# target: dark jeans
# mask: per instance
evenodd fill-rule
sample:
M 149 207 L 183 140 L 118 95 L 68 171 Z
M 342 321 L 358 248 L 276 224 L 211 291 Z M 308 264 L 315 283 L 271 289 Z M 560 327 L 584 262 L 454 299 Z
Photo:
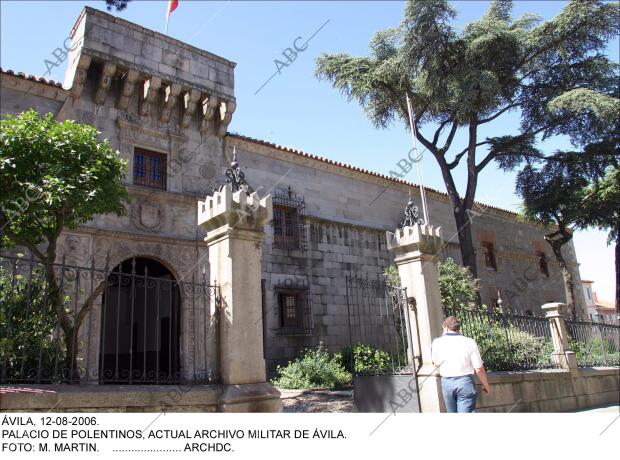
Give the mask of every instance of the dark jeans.
M 474 383 L 473 375 L 468 375 L 457 377 L 442 377 L 441 382 L 442 390 L 447 412 L 457 412 L 462 413 L 475 411 L 476 403 L 476 391 Z

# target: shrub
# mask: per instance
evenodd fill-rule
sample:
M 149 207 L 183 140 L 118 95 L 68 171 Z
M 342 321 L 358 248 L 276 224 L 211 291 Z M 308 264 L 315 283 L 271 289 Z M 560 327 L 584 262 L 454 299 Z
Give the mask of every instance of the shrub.
M 473 277 L 471 273 L 466 267 L 462 267 L 455 263 L 452 258 L 448 258 L 445 262 L 438 264 L 439 276 L 438 281 L 441 299 L 443 305 L 449 308 L 461 308 L 472 309 L 477 304 L 479 287 L 479 280 Z
M 390 265 L 384 268 L 383 275 L 387 284 L 390 287 L 397 287 L 401 285 L 400 275 L 396 266 L 394 265 Z
M 343 348 L 340 353 L 343 365 L 348 372 L 358 374 L 364 374 L 368 375 L 387 372 L 391 368 L 392 359 L 388 353 L 375 346 L 366 344 L 358 343 L 352 347 L 348 346 Z
M 502 324 L 492 316 L 482 315 L 472 315 L 465 312 L 455 311 L 456 316 L 460 319 L 462 333 L 476 341 L 487 370 L 510 370 L 552 367 L 553 365 L 551 354 L 553 350 L 553 345 L 550 338 L 535 336 L 514 326 Z
M 55 369 L 62 366 L 65 356 L 61 340 L 57 338 L 56 330 L 57 318 L 54 308 L 47 296 L 45 279 L 41 270 L 35 269 L 30 278 L 18 274 L 13 278 L 9 272 L 0 266 L 0 346 L 0 364 L 4 371 L 4 379 L 14 381 L 28 379 L 37 379 L 43 381 L 56 381 L 60 377 L 55 375 Z
M 575 352 L 577 362 L 579 367 L 596 366 L 620 366 L 620 352 L 616 351 L 613 342 L 607 339 L 595 338 L 588 338 L 585 342 L 579 341 L 569 340 L 569 348 Z
M 340 354 L 331 355 L 321 344 L 316 349 L 306 349 L 303 353 L 301 357 L 289 362 L 287 366 L 278 366 L 276 370 L 278 376 L 270 381 L 274 386 L 286 389 L 319 388 L 331 389 L 343 387 L 351 384 L 352 378 L 351 373 L 344 368 L 342 363 Z

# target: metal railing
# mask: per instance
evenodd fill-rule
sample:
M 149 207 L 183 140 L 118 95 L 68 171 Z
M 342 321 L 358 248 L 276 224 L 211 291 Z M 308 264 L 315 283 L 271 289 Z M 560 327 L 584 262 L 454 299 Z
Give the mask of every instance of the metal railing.
M 413 343 L 407 296 L 404 288 L 390 286 L 385 281 L 346 277 L 347 295 L 347 327 L 349 338 L 349 346 L 343 350 L 343 361 L 348 370 L 357 375 L 413 374 L 415 371 Z
M 578 366 L 581 367 L 604 366 L 620 366 L 620 326 L 610 324 L 584 321 L 565 320 L 568 334 L 569 344 L 569 348 L 575 352 Z
M 131 258 L 111 269 L 107 260 L 104 268 L 78 266 L 63 262 L 46 271 L 44 264 L 34 258 L 0 255 L 0 383 L 73 383 L 88 382 L 128 384 L 172 384 L 184 382 L 209 383 L 218 379 L 217 329 L 219 293 L 217 287 L 209 285 L 204 275 L 191 277 L 191 281 L 177 281 L 165 267 L 152 259 Z
M 551 356 L 554 351 L 551 331 L 548 319 L 541 317 L 484 311 L 457 309 L 444 307 L 444 316 L 455 316 L 460 320 L 462 334 L 475 340 L 480 350 L 486 369 L 493 371 L 505 371 L 554 368 L 558 366 Z

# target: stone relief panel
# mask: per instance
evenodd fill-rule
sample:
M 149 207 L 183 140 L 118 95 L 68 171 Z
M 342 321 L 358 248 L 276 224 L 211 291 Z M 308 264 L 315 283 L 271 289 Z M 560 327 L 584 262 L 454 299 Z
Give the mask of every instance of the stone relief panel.
M 208 160 L 200 166 L 199 171 L 200 175 L 204 178 L 208 180 L 211 180 L 215 178 L 216 174 L 216 166 L 215 162 L 211 160 Z
M 62 255 L 64 255 L 65 260 L 65 264 L 70 265 L 86 267 L 90 265 L 89 255 L 90 243 L 90 237 L 85 235 L 79 235 L 70 233 L 66 235 L 62 241 Z
M 163 205 L 155 201 L 142 199 L 143 200 L 136 200 L 131 206 L 130 219 L 133 225 L 136 229 L 154 233 L 162 231 L 166 222 L 166 216 L 165 209 Z

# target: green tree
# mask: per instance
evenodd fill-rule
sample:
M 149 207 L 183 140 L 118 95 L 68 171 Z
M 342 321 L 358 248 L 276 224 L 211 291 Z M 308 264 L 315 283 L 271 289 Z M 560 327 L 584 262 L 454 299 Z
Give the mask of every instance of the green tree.
M 13 274 L 5 266 L 0 266 L 0 331 L 0 364 L 3 369 L 2 378 L 7 381 L 18 381 L 25 378 L 45 382 L 56 382 L 58 377 L 55 373 L 59 359 L 64 351 L 55 331 L 57 323 L 56 313 L 47 296 L 45 274 L 36 266 L 25 276 L 19 273 Z
M 105 0 L 106 4 L 106 8 L 109 10 L 116 9 L 116 11 L 121 11 L 128 7 L 128 3 L 132 0 Z
M 72 229 L 86 222 L 97 214 L 113 213 L 120 216 L 125 213 L 125 203 L 130 199 L 122 182 L 126 169 L 126 163 L 111 148 L 107 140 L 100 142 L 95 128 L 70 121 L 57 122 L 51 113 L 43 117 L 31 110 L 16 116 L 5 115 L 0 121 L 0 228 L 1 248 L 16 245 L 26 248 L 41 261 L 44 268 L 48 293 L 64 335 L 68 369 L 77 371 L 76 361 L 79 327 L 95 299 L 102 293 L 103 283 L 98 286 L 74 315 L 65 309 L 63 294 L 53 267 L 57 257 L 57 240 L 63 229 Z
M 581 228 L 592 227 L 596 227 L 602 230 L 609 230 L 608 245 L 615 241 L 615 261 L 616 289 L 615 298 L 616 312 L 620 314 L 620 167 L 616 166 L 608 168 L 603 179 L 592 184 L 584 191 L 582 216 L 578 223 Z
M 558 263 L 564 280 L 568 312 L 573 318 L 586 312 L 577 312 L 575 304 L 575 289 L 572 268 L 567 262 L 561 249 L 572 240 L 574 232 L 582 221 L 584 214 L 584 201 L 586 190 L 591 182 L 591 163 L 584 161 L 581 154 L 573 152 L 558 152 L 554 155 L 555 161 L 548 161 L 539 166 L 532 162 L 525 165 L 517 174 L 516 185 L 517 194 L 523 199 L 522 208 L 522 217 L 527 220 L 535 221 L 543 225 L 550 232 L 545 235 L 545 239 L 551 247 Z
M 600 132 L 588 128 L 597 121 L 592 109 L 612 111 L 617 107 L 617 67 L 603 55 L 607 41 L 619 34 L 619 5 L 595 0 L 569 2 L 558 16 L 545 22 L 531 13 L 515 19 L 510 16 L 512 1 L 494 0 L 483 17 L 468 24 L 460 30 L 450 24 L 456 13 L 447 0 L 408 0 L 400 26 L 376 33 L 370 44 L 370 57 L 356 57 L 345 54 L 322 55 L 316 61 L 316 76 L 327 80 L 351 100 L 357 100 L 376 127 L 385 128 L 397 119 L 409 126 L 405 94 L 410 94 L 415 118 L 414 129 L 419 141 L 433 156 L 439 166 L 453 210 L 464 265 L 477 277 L 477 268 L 471 232 L 471 217 L 480 172 L 494 160 L 504 167 L 514 167 L 528 158 L 547 158 L 536 147 L 537 140 L 564 133 L 577 143 L 591 142 Z M 512 111 L 517 111 L 522 119 L 517 134 L 480 139 L 480 129 Z M 455 178 L 456 168 L 464 162 L 466 169 L 466 188 L 462 196 L 458 191 Z M 458 130 L 466 135 L 466 146 L 453 145 Z M 422 131 L 423 126 L 430 126 L 432 131 Z
M 445 262 L 439 264 L 439 274 L 438 281 L 441 299 L 443 305 L 449 308 L 456 309 L 469 309 L 477 305 L 479 290 L 479 280 L 473 277 L 468 268 L 457 265 L 452 258 L 448 258 Z

